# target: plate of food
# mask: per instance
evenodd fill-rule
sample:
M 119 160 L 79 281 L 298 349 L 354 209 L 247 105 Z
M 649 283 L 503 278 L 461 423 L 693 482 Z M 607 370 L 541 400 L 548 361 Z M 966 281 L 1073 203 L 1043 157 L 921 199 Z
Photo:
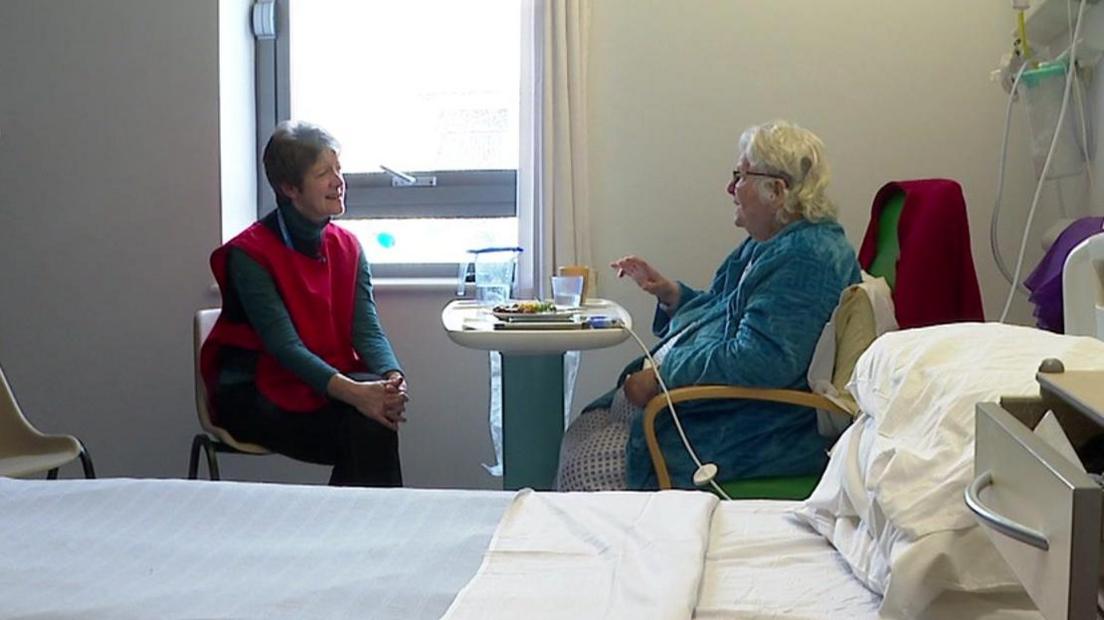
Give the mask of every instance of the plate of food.
M 514 322 L 534 322 L 571 321 L 578 311 L 557 307 L 553 302 L 532 300 L 533 301 L 519 301 L 508 304 L 499 305 L 492 307 L 492 314 L 500 320 Z

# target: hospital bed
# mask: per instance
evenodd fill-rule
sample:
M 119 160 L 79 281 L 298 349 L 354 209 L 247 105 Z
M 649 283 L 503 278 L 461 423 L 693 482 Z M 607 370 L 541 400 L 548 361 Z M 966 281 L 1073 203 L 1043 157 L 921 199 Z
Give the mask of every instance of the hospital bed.
M 976 418 L 975 480 L 966 491 L 966 500 L 994 544 L 1047 618 L 1096 618 L 1104 568 L 1101 564 L 1102 528 L 1102 494 L 1100 484 L 1088 476 L 1074 448 L 1081 448 L 1104 433 L 1104 371 L 1066 371 L 1060 360 L 1045 360 L 1037 377 L 1041 387 L 1039 398 L 1007 398 L 998 403 L 979 403 Z M 1054 413 L 1069 444 L 1052 445 L 1032 431 L 1048 411 Z
M 1004 397 L 1036 398 L 1036 356 L 1061 358 L 1072 368 L 1104 369 L 1104 342 L 1064 337 L 1028 329 L 986 324 L 906 330 L 880 337 L 858 361 L 851 388 L 863 413 L 838 441 L 820 486 L 805 502 L 745 500 L 722 503 L 710 494 L 684 491 L 576 494 L 395 489 L 384 490 L 176 480 L 0 481 L 0 618 L 328 617 L 391 618 L 837 618 L 856 620 L 881 616 L 941 618 L 1043 618 L 975 521 L 962 498 L 973 473 L 974 405 Z M 988 507 L 1048 507 L 1030 493 L 995 498 L 989 490 L 978 495 Z M 1096 580 L 1096 566 L 1072 565 L 1055 583 L 1081 591 L 1086 571 Z M 1011 510 L 1030 527 L 1042 527 Z
M 248 483 L 160 480 L 34 481 L 0 479 L 0 616 L 7 618 L 440 618 L 479 568 L 504 511 L 516 500 L 510 492 L 347 489 Z M 739 501 L 718 503 L 711 515 L 704 562 L 682 576 L 689 581 L 696 618 L 876 618 L 880 599 L 851 576 L 847 566 L 824 539 L 788 515 L 795 502 Z M 668 510 L 681 511 L 705 494 L 673 491 L 660 493 L 587 494 L 591 509 L 608 524 L 619 507 L 670 495 Z M 663 617 L 628 613 L 636 605 L 618 609 L 589 608 L 581 614 L 565 613 L 564 605 L 579 598 L 578 590 L 565 591 L 530 608 L 525 617 Z M 978 617 L 982 610 L 1009 606 L 1006 601 L 950 598 L 929 617 Z M 624 561 L 618 568 L 627 578 L 604 585 L 626 601 L 648 601 L 641 574 Z M 548 594 L 546 587 L 527 594 L 522 589 L 499 592 L 499 602 L 528 606 Z M 653 579 L 678 580 L 666 556 L 656 553 Z M 456 617 L 504 617 L 477 605 Z M 554 569 L 522 579 L 557 584 Z M 611 534 L 596 526 L 583 538 L 591 543 Z M 678 598 L 665 590 L 663 601 Z M 667 532 L 678 539 L 684 532 Z

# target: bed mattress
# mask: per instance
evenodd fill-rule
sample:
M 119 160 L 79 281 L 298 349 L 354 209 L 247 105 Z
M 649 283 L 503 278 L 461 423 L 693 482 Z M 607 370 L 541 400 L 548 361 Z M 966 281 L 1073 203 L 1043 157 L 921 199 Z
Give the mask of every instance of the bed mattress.
M 173 480 L 20 481 L 0 478 L 0 613 L 1 617 L 84 618 L 440 618 L 480 569 L 496 531 L 522 495 L 504 492 L 397 489 L 335 489 L 330 487 Z M 698 566 L 695 618 L 837 618 L 853 620 L 876 617 L 880 598 L 859 584 L 832 546 L 788 513 L 796 503 L 776 501 L 720 502 L 706 519 L 703 560 Z M 1021 598 L 946 598 L 931 610 L 931 617 L 1039 618 Z M 591 494 L 587 499 L 598 516 L 616 514 L 619 502 L 634 502 L 651 494 Z M 573 592 L 557 592 L 529 616 L 564 617 L 555 599 L 571 600 Z M 546 493 L 552 507 L 576 505 L 579 500 Z M 595 617 L 620 618 L 614 607 Z M 566 523 L 577 523 L 578 512 L 568 509 Z M 675 536 L 685 535 L 682 527 L 670 528 Z M 594 530 L 581 533 L 581 538 L 592 540 Z M 533 545 L 545 534 L 533 531 Z
M 482 555 L 512 494 L 503 492 L 360 489 L 177 480 L 20 481 L 0 478 L 0 613 L 1 617 L 105 618 L 439 618 L 479 566 Z

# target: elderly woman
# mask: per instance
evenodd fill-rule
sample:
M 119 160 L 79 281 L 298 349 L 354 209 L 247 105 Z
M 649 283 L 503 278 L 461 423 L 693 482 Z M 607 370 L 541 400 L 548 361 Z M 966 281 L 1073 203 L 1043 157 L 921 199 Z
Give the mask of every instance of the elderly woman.
M 836 209 L 824 194 L 829 178 L 821 141 L 811 132 L 783 121 L 748 128 L 740 138 L 737 167 L 726 189 L 735 204 L 735 225 L 745 229 L 749 236 L 719 265 L 710 288 L 702 292 L 667 278 L 642 259 L 630 256 L 611 263 L 620 276 L 628 276 L 659 301 L 652 329 L 661 339 L 653 351 L 659 372 L 669 389 L 696 384 L 735 384 L 773 388 L 804 388 L 808 365 L 820 333 L 845 288 L 861 279 L 856 257 L 835 217 Z M 709 402 L 681 404 L 677 409 L 689 440 L 703 461 L 717 464 L 721 479 L 808 475 L 822 471 L 826 458 L 813 410 L 796 406 L 745 401 Z M 588 406 L 567 431 L 562 444 L 558 485 L 563 490 L 655 489 L 657 482 L 642 432 L 642 407 L 660 392 L 654 369 L 644 367 L 640 357 L 621 372 L 617 388 Z M 675 485 L 691 489 L 695 466 L 666 415 L 658 425 L 658 435 Z
M 279 124 L 265 147 L 263 158 L 266 175 L 277 199 L 277 208 L 217 250 L 211 255 L 211 265 L 222 294 L 222 312 L 201 352 L 202 373 L 213 400 L 212 419 L 239 441 L 254 443 L 296 459 L 333 466 L 330 485 L 402 486 L 397 430 L 404 417 L 407 389 L 403 373 L 378 319 L 367 262 L 355 236 L 331 223 L 332 218 L 343 214 L 345 190 L 336 140 L 321 128 L 305 123 Z

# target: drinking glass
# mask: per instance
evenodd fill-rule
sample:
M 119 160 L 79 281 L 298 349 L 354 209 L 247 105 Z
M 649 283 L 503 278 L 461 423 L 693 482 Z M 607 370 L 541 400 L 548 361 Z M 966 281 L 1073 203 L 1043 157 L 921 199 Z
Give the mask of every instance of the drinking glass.
M 552 276 L 552 289 L 554 302 L 557 306 L 580 307 L 584 278 L 583 276 Z

